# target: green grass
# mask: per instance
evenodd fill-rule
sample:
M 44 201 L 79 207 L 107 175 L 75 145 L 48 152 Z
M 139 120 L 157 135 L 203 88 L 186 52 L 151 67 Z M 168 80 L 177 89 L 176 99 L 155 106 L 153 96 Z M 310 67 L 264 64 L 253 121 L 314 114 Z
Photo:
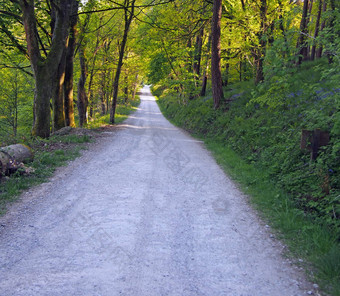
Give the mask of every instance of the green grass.
M 138 96 L 135 97 L 137 98 L 133 101 L 129 101 L 129 103 L 125 104 L 118 104 L 116 109 L 115 120 L 115 124 L 117 124 L 121 123 L 128 118 L 128 117 L 132 112 L 136 111 L 138 106 L 140 102 L 140 100 Z M 89 122 L 87 125 L 88 128 L 93 129 L 98 128 L 102 126 L 110 124 L 110 114 L 107 114 L 102 116 L 100 115 L 94 120 Z
M 92 140 L 87 136 L 68 135 L 64 136 L 53 136 L 49 139 L 33 139 L 30 145 L 34 147 L 34 161 L 25 165 L 34 169 L 34 173 L 27 176 L 16 173 L 6 180 L 3 180 L 0 184 L 0 215 L 5 213 L 8 204 L 16 200 L 20 193 L 28 189 L 33 186 L 47 181 L 49 177 L 51 177 L 57 167 L 63 166 L 69 161 L 81 155 L 80 151 L 86 147 L 84 144 L 89 142 Z M 63 149 L 58 149 L 52 148 L 56 145 L 66 144 Z
M 222 143 L 213 139 L 205 139 L 206 146 L 213 154 L 217 161 L 229 176 L 239 184 L 241 189 L 251 197 L 250 201 L 267 223 L 271 225 L 276 232 L 277 236 L 284 241 L 289 248 L 291 255 L 301 258 L 312 264 L 312 269 L 308 264 L 305 266 L 311 278 L 316 280 L 324 290 L 332 293 L 332 295 L 340 295 L 340 246 L 335 235 L 326 227 L 316 223 L 313 219 L 300 210 L 296 208 L 289 195 L 278 188 L 270 181 L 266 173 L 247 163 L 238 155 L 233 151 Z

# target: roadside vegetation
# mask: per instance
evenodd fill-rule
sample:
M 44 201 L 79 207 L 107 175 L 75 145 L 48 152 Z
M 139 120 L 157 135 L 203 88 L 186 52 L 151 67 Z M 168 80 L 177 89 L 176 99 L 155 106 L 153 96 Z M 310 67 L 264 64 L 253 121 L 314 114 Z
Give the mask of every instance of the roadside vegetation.
M 240 184 L 242 189 L 251 196 L 251 201 L 270 225 L 277 231 L 277 236 L 285 241 L 296 258 L 302 258 L 310 275 L 316 278 L 321 287 L 334 295 L 340 295 L 340 181 L 340 129 L 339 113 L 340 93 L 338 76 L 322 81 L 322 74 L 330 70 L 327 60 L 320 60 L 316 62 L 307 62 L 287 76 L 283 76 L 287 87 L 280 92 L 281 99 L 271 105 L 262 102 L 276 97 L 271 88 L 280 87 L 272 80 L 255 87 L 253 81 L 233 83 L 223 89 L 227 100 L 218 110 L 214 109 L 212 95 L 209 91 L 206 96 L 191 100 L 181 97 L 175 92 L 161 85 L 154 85 L 153 92 L 158 98 L 158 102 L 162 111 L 172 122 L 205 141 L 206 145 L 213 153 L 219 163 L 234 180 Z M 302 129 L 311 130 L 318 128 L 330 131 L 330 141 L 328 145 L 321 148 L 316 159 L 311 159 L 311 151 L 300 148 Z

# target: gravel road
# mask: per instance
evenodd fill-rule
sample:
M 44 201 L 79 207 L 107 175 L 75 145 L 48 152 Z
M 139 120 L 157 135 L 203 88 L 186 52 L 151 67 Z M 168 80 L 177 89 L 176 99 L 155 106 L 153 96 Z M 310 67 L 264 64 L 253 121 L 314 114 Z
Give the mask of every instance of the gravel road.
M 223 172 L 202 144 L 168 122 L 162 115 L 147 86 L 142 91 L 140 108 L 114 131 L 110 131 L 79 158 L 64 168 L 59 169 L 50 182 L 39 186 L 23 194 L 21 201 L 12 206 L 7 214 L 0 219 L 0 295 L 29 295 L 149 296 L 254 296 L 280 296 L 317 294 L 299 268 L 293 266 L 283 256 L 284 246 L 273 238 L 268 227 L 261 222 L 248 204 L 247 198 Z

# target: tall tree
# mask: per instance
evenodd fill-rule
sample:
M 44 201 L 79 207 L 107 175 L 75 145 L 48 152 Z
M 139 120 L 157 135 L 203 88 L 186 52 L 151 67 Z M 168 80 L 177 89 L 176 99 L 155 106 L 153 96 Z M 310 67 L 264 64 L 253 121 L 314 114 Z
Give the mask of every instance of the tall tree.
M 321 44 L 318 49 L 316 51 L 316 56 L 317 58 L 321 58 L 323 49 L 323 47 Z M 324 0 L 323 3 L 323 13 L 325 13 L 327 9 L 327 0 Z M 323 20 L 323 21 L 320 28 L 320 32 L 322 32 L 326 25 L 326 20 Z
M 212 39 L 211 52 L 211 69 L 212 89 L 214 104 L 214 108 L 217 109 L 220 105 L 221 101 L 224 99 L 222 75 L 221 72 L 221 27 L 222 5 L 222 0 L 214 0 L 213 3 L 212 29 L 211 34 Z
M 314 37 L 314 43 L 312 47 L 311 58 L 311 60 L 313 60 L 315 59 L 316 51 L 316 43 L 315 39 L 318 37 L 319 33 L 320 22 L 322 10 L 323 2 L 322 0 L 319 0 L 318 7 L 318 12 L 315 26 Z
M 50 101 L 52 94 L 52 85 L 53 79 L 56 75 L 60 62 L 67 45 L 68 29 L 70 5 L 72 0 L 67 0 L 51 1 L 52 5 L 56 5 L 55 19 L 52 39 L 50 49 L 45 58 L 41 55 L 39 44 L 40 40 L 38 32 L 35 10 L 35 0 L 21 0 L 20 3 L 23 15 L 23 22 L 26 34 L 27 48 L 28 53 L 35 80 L 34 126 L 33 124 L 32 134 L 41 137 L 48 137 L 50 134 L 50 120 L 51 116 L 50 111 Z
M 136 0 L 124 0 L 124 28 L 123 37 L 120 45 L 119 52 L 119 58 L 117 68 L 115 74 L 113 86 L 113 96 L 111 108 L 110 113 L 110 123 L 114 124 L 115 120 L 115 115 L 118 95 L 120 75 L 122 69 L 125 52 L 128 35 L 135 11 L 135 4 Z
M 256 51 L 255 58 L 256 71 L 255 76 L 255 83 L 257 84 L 263 81 L 264 79 L 263 64 L 265 57 L 266 50 L 267 36 L 268 25 L 267 22 L 267 0 L 261 0 L 260 3 L 260 29 L 258 33 L 259 42 L 259 46 Z
M 73 93 L 74 85 L 73 87 L 74 56 L 76 47 L 77 27 L 78 17 L 77 13 L 78 11 L 79 1 L 73 1 L 72 5 L 70 18 L 69 25 L 69 37 L 68 46 L 66 54 L 66 63 L 64 83 L 64 102 L 65 120 L 66 126 L 75 127 L 74 110 Z
M 307 59 L 308 54 L 307 41 L 306 43 L 307 38 L 308 28 L 308 20 L 309 20 L 308 16 L 308 12 L 309 0 L 305 0 L 303 4 L 303 8 L 301 20 L 300 25 L 300 32 L 297 44 L 298 52 L 298 64 L 302 64 L 302 60 Z

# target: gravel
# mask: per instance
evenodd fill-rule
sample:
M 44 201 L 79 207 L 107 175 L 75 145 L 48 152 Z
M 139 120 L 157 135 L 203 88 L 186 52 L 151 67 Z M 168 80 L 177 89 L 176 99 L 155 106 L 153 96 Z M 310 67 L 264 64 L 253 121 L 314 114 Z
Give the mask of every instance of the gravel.
M 259 219 L 254 211 L 248 204 L 247 198 L 225 174 L 202 144 L 171 124 L 163 116 L 146 86 L 142 91 L 140 108 L 114 131 L 109 132 L 79 158 L 57 171 L 50 181 L 26 192 L 0 221 L 0 295 L 29 295 L 153 296 L 167 295 L 176 296 L 232 296 L 261 295 L 280 296 L 317 294 L 316 288 L 306 280 L 302 271 L 283 257 L 285 247 L 274 238 L 269 227 Z

